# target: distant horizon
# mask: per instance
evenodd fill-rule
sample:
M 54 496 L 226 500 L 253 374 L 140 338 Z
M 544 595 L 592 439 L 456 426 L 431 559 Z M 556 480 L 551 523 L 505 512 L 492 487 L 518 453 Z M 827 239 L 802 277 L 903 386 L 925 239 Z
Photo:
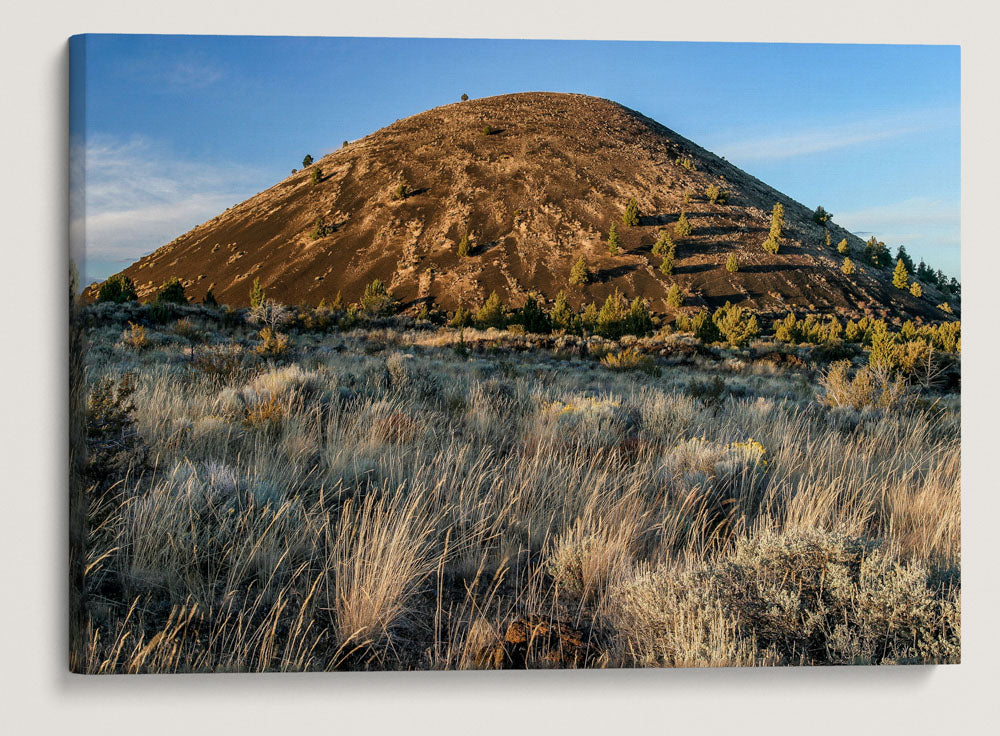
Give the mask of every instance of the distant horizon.
M 528 91 L 566 92 L 607 98 L 650 117 L 808 207 L 824 206 L 839 224 L 864 239 L 875 235 L 893 250 L 904 244 L 913 258 L 960 278 L 960 51 L 958 46 L 915 46 L 798 44 L 193 36 L 89 35 L 75 38 L 71 50 L 71 164 L 74 168 L 71 223 L 78 242 L 86 235 L 81 284 L 100 281 L 226 209 L 279 182 L 309 154 L 318 158 L 400 119 L 458 100 L 464 92 L 472 99 Z

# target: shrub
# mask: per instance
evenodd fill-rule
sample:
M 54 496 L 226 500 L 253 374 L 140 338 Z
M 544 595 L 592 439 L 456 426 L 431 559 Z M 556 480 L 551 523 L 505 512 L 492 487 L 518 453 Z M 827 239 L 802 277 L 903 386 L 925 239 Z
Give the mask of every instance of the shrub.
M 692 227 L 684 211 L 683 210 L 674 226 L 674 237 L 681 238 L 689 237 L 692 232 Z
M 909 289 L 909 281 L 908 274 L 903 259 L 898 259 L 893 274 L 892 282 L 893 286 L 899 289 Z
M 174 277 L 162 286 L 162 287 L 156 298 L 156 302 L 162 304 L 186 304 L 188 303 L 183 284 L 178 277 Z
M 848 254 L 850 249 L 846 237 L 839 242 L 837 246 L 837 250 L 839 254 L 844 255 Z
M 778 240 L 770 236 L 766 238 L 762 245 L 763 250 L 767 252 L 772 254 L 776 254 L 779 252 L 780 244 Z
M 683 298 L 677 283 L 672 283 L 667 293 L 666 301 L 668 306 L 672 308 L 680 308 L 683 302 Z
M 265 297 L 265 293 L 260 281 L 259 277 L 255 278 L 250 290 L 249 298 L 250 308 L 258 308 L 264 301 Z
M 128 347 L 135 350 L 142 350 L 149 346 L 149 341 L 146 328 L 129 320 L 129 328 L 124 331 L 122 337 L 123 343 Z
M 477 326 L 484 329 L 491 327 L 499 329 L 504 329 L 507 325 L 507 314 L 503 304 L 496 292 L 492 291 L 490 295 L 474 316 L 474 320 Z
M 312 165 L 314 161 L 313 157 L 307 153 L 304 158 L 302 162 L 303 169 Z
M 676 666 L 723 664 L 865 664 L 957 662 L 960 655 L 960 612 L 957 586 L 939 584 L 930 570 L 917 562 L 902 562 L 873 540 L 823 530 L 793 529 L 785 531 L 764 531 L 751 538 L 742 537 L 717 558 L 683 567 L 668 565 L 642 570 L 609 591 L 607 598 L 617 604 L 612 610 L 612 623 L 643 663 Z
M 950 314 L 954 313 L 948 302 L 944 302 L 937 305 L 938 309 Z
M 639 217 L 638 204 L 636 198 L 630 198 L 622 217 L 623 226 L 630 227 L 637 226 L 639 223 Z
M 469 97 L 466 93 L 463 93 L 460 98 L 462 102 L 467 101 L 468 101 Z
M 661 371 L 652 357 L 641 353 L 636 348 L 631 347 L 624 350 L 606 354 L 601 359 L 601 363 L 610 370 L 618 372 L 639 371 L 651 376 L 659 376 Z
M 713 204 L 724 204 L 727 199 L 727 193 L 723 190 L 713 183 L 706 187 L 705 191 L 705 195 L 709 202 Z
M 460 258 L 468 257 L 470 253 L 470 246 L 468 234 L 464 234 L 460 240 L 457 247 L 457 253 Z
M 455 328 L 461 328 L 471 326 L 473 322 L 473 316 L 471 312 L 460 305 L 454 313 L 448 323 L 449 326 Z
M 97 298 L 98 303 L 112 302 L 113 303 L 123 303 L 137 300 L 137 292 L 134 283 L 131 278 L 122 274 L 115 274 L 107 279 L 100 287 Z
M 550 332 L 552 327 L 549 317 L 541 307 L 535 294 L 528 296 L 524 305 L 515 311 L 510 320 L 511 324 L 518 324 L 524 327 L 525 331 L 530 333 L 543 334 Z
M 360 302 L 361 308 L 370 315 L 375 316 L 386 316 L 395 313 L 397 306 L 396 300 L 391 295 L 388 291 L 384 283 L 379 279 L 375 279 L 366 286 L 365 290 Z
M 696 167 L 694 163 L 691 158 L 685 157 L 680 157 L 675 161 L 680 165 L 687 170 L 691 171 L 695 171 Z
M 694 316 L 679 315 L 674 322 L 678 330 L 684 332 L 692 332 L 698 339 L 707 344 L 717 342 L 723 338 L 708 309 L 702 308 Z
M 202 304 L 206 306 L 213 307 L 218 307 L 219 305 L 212 288 L 210 287 L 206 292 L 205 296 L 203 297 Z
M 854 264 L 849 257 L 845 257 L 841 266 L 841 270 L 844 275 L 850 275 L 854 274 L 856 269 Z
M 410 196 L 412 192 L 409 186 L 404 182 L 396 186 L 392 193 L 391 198 L 396 201 L 403 200 Z
M 582 286 L 590 281 L 591 275 L 585 258 L 581 255 L 571 269 L 569 279 L 570 286 Z
M 914 297 L 921 298 L 923 294 L 923 290 L 921 284 L 917 281 L 913 281 L 909 289 L 910 292 Z
M 259 333 L 260 342 L 254 349 L 255 352 L 265 358 L 280 358 L 285 357 L 288 352 L 290 345 L 290 340 L 289 335 L 277 332 L 270 327 L 263 327 Z
M 607 241 L 608 253 L 613 256 L 618 254 L 620 249 L 620 240 L 617 232 L 616 225 L 613 221 L 610 227 Z
M 484 136 L 489 136 L 493 135 L 498 132 L 495 128 L 488 124 L 483 126 L 482 132 Z
M 311 177 L 311 183 L 316 184 L 320 183 L 322 180 L 323 174 L 322 170 L 318 165 L 312 170 Z
M 817 207 L 812 216 L 813 221 L 817 224 L 824 226 L 832 219 L 832 213 L 827 212 L 821 205 Z
M 824 243 L 826 247 L 831 247 L 832 243 L 831 233 L 829 229 L 824 229 Z
M 740 266 L 738 257 L 732 252 L 728 257 L 726 264 L 726 270 L 730 273 L 734 273 L 738 272 Z
M 824 392 L 817 400 L 826 407 L 848 407 L 858 410 L 868 408 L 892 409 L 900 406 L 906 397 L 906 386 L 902 378 L 892 376 L 888 370 L 867 366 L 859 369 L 851 376 L 851 364 L 849 360 L 842 360 L 834 363 L 820 376 L 819 383 Z
M 733 347 L 740 347 L 753 338 L 760 334 L 757 318 L 747 309 L 727 302 L 724 306 L 717 309 L 713 315 L 712 319 L 721 335 Z

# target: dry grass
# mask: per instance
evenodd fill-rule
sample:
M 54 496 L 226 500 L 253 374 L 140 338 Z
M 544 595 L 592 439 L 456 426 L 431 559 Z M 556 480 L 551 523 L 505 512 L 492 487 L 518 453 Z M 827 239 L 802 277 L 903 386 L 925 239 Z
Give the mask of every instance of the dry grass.
M 296 361 L 281 367 L 255 354 L 256 332 L 191 324 L 207 343 L 196 351 L 219 359 L 219 371 L 187 359 L 187 341 L 170 329 L 154 333 L 142 353 L 124 346 L 118 326 L 91 329 L 87 381 L 102 407 L 103 446 L 91 458 L 114 458 L 113 467 L 88 468 L 89 527 L 80 642 L 71 654 L 74 669 L 89 672 L 227 671 L 587 666 L 702 666 L 959 660 L 960 445 L 957 395 L 879 407 L 823 406 L 824 390 L 800 370 L 753 372 L 737 361 L 661 365 L 661 376 L 609 370 L 596 361 L 537 350 L 480 349 L 476 331 L 466 331 L 467 359 L 451 350 L 458 333 L 379 330 L 295 336 Z M 522 649 L 504 638 L 518 616 L 551 623 L 549 637 Z M 726 386 L 716 402 L 693 398 L 688 386 L 719 375 Z M 587 656 L 569 658 L 554 632 L 578 632 Z M 114 382 L 128 371 L 137 373 L 134 391 L 116 405 Z

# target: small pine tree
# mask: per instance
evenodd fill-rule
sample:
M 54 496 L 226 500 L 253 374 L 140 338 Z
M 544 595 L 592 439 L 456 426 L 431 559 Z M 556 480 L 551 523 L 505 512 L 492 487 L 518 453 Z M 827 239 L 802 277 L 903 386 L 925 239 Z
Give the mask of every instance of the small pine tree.
M 397 187 L 392 191 L 392 200 L 404 200 L 412 193 L 410 188 L 405 182 L 397 185 Z
M 855 273 L 855 267 L 853 263 L 849 257 L 845 257 L 843 262 L 841 268 L 842 273 L 846 275 L 851 275 Z
M 631 197 L 622 216 L 622 223 L 627 227 L 637 226 L 639 223 L 639 213 L 637 200 Z
M 567 332 L 572 331 L 575 325 L 576 316 L 570 306 L 565 291 L 561 290 L 557 295 L 552 309 L 550 315 L 550 320 L 554 329 L 563 330 Z
M 468 101 L 469 97 L 467 94 L 463 93 L 461 96 L 461 101 Z
M 502 302 L 496 292 L 492 291 L 490 295 L 479 310 L 475 314 L 474 319 L 477 325 L 482 328 L 486 328 L 493 327 L 499 329 L 505 328 L 507 324 L 507 314 Z
M 680 238 L 689 237 L 692 232 L 692 227 L 684 211 L 683 210 L 674 226 L 674 236 Z
M 668 290 L 666 300 L 668 307 L 675 308 L 681 307 L 683 300 L 680 290 L 676 283 L 673 283 Z
M 660 232 L 658 237 L 652 248 L 652 254 L 661 257 L 674 250 L 675 246 L 669 234 L 666 230 Z
M 205 306 L 214 307 L 218 307 L 218 302 L 215 296 L 212 288 L 210 287 L 207 291 L 202 301 Z
M 322 178 L 322 169 L 318 166 L 312 170 L 311 181 L 313 184 L 317 184 L 321 182 Z
M 458 256 L 462 258 L 468 257 L 470 253 L 470 246 L 468 234 L 464 234 L 459 242 L 457 249 Z
M 265 293 L 260 281 L 260 277 L 256 277 L 251 287 L 249 298 L 251 308 L 255 308 L 261 305 L 265 298 Z
M 737 257 L 734 253 L 731 253 L 728 258 L 726 264 L 726 270 L 730 273 L 734 273 L 738 272 L 739 268 L 739 261 Z
M 838 243 L 837 248 L 838 253 L 842 255 L 847 255 L 850 249 L 846 237 Z
M 769 236 L 780 244 L 785 234 L 784 206 L 780 203 L 775 203 L 772 212 Z
M 909 280 L 908 275 L 904 261 L 900 258 L 897 263 L 893 273 L 892 282 L 893 286 L 900 289 L 909 289 Z
M 313 157 L 308 154 L 304 158 L 302 162 L 303 169 L 312 165 L 314 161 Z
M 721 191 L 719 187 L 713 183 L 706 187 L 705 192 L 706 197 L 710 203 L 715 204 L 719 201 Z
M 908 274 L 909 275 L 913 274 L 915 270 L 914 263 L 903 245 L 899 245 L 896 256 L 897 261 L 902 260 Z
M 762 246 L 765 251 L 772 254 L 778 254 L 780 246 L 779 240 L 769 235 L 767 239 L 763 242 Z
M 822 206 L 818 206 L 813 214 L 813 219 L 817 224 L 825 226 L 832 218 L 832 213 L 827 212 Z
M 661 274 L 665 276 L 672 276 L 674 269 L 674 263 L 675 259 L 673 250 L 671 250 L 664 256 L 659 269 Z
M 824 233 L 824 242 L 826 247 L 831 247 L 832 243 L 831 234 L 829 230 L 825 228 Z
M 389 293 L 384 283 L 379 279 L 375 279 L 366 286 L 366 287 L 360 303 L 361 308 L 370 315 L 379 316 L 388 315 L 394 313 L 396 309 L 396 301 Z
M 917 281 L 913 281 L 910 286 L 910 292 L 914 297 L 921 298 L 923 295 L 923 290 L 921 284 Z
M 591 276 L 585 257 L 581 256 L 571 269 L 569 279 L 570 286 L 581 286 L 589 282 Z
M 614 256 L 618 254 L 620 249 L 620 240 L 616 228 L 616 224 L 612 221 L 609 231 L 607 242 L 608 251 L 610 255 Z

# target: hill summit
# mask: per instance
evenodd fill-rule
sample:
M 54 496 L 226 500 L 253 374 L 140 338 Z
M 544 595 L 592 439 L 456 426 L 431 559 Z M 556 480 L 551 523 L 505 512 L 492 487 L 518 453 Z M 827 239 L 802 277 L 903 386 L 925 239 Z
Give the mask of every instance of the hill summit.
M 201 299 L 210 288 L 219 302 L 246 306 L 253 281 L 259 278 L 268 296 L 288 304 L 328 302 L 340 294 L 345 303 L 358 300 L 369 282 L 380 278 L 406 309 L 430 302 L 447 309 L 476 306 L 494 290 L 508 304 L 518 306 L 534 291 L 550 302 L 563 289 L 574 307 L 604 299 L 615 290 L 646 299 L 653 311 L 668 312 L 667 291 L 676 283 L 687 306 L 716 307 L 728 301 L 774 315 L 791 309 L 859 315 L 948 319 L 935 305 L 946 298 L 927 286 L 922 299 L 892 285 L 892 268 L 875 268 L 863 259 L 864 242 L 834 223 L 816 224 L 811 210 L 653 120 L 612 101 L 577 94 L 521 93 L 448 104 L 401 120 L 344 146 L 133 263 L 122 272 L 134 280 L 141 298 L 151 296 L 168 278 L 180 277 L 190 298 Z M 785 207 L 785 233 L 777 254 L 764 250 L 774 204 Z M 664 231 L 671 237 L 675 253 L 673 273 L 661 272 L 663 244 L 653 252 Z M 570 271 L 582 256 L 591 275 L 586 284 L 570 285 Z M 836 245 L 845 238 L 856 270 L 845 275 Z M 608 239 L 613 225 L 620 244 L 616 254 L 609 253 Z M 622 216 L 632 198 L 637 206 L 631 225 Z M 682 212 L 691 229 L 676 228 Z

